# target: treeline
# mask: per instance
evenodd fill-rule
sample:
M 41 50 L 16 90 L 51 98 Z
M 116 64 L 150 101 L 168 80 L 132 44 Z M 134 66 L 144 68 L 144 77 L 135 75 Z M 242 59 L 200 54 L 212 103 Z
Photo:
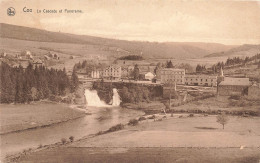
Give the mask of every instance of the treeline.
M 26 103 L 37 100 L 50 98 L 53 96 L 62 96 L 67 93 L 74 92 L 77 88 L 79 84 L 78 78 L 74 70 L 71 79 L 67 76 L 65 69 L 61 70 L 52 69 L 48 69 L 43 66 L 36 67 L 34 68 L 32 64 L 29 64 L 27 68 L 24 69 L 22 66 L 16 67 L 11 67 L 6 63 L 2 62 L 0 66 L 0 74 L 1 78 L 0 91 L 0 103 Z
M 219 72 L 221 68 L 224 69 L 226 67 L 231 67 L 237 65 L 243 65 L 249 62 L 253 61 L 257 59 L 260 59 L 260 54 L 257 54 L 251 57 L 248 57 L 248 56 L 244 58 L 237 57 L 229 58 L 224 62 L 223 61 L 213 65 L 212 66 L 210 69 L 211 69 L 213 73 Z M 206 69 L 205 65 L 200 65 L 199 63 L 196 67 L 196 72 L 201 72 L 206 71 Z M 258 64 L 260 64 L 259 62 Z
M 216 64 L 212 66 L 212 70 L 219 70 L 221 66 L 222 68 L 227 67 L 238 65 L 242 65 L 255 60 L 258 59 L 260 59 L 260 54 L 257 54 L 251 57 L 248 57 L 248 56 L 243 59 L 243 58 L 238 57 L 228 58 L 225 63 L 223 62 L 219 62 Z
M 196 72 L 202 72 L 206 70 L 206 69 L 205 65 L 200 65 L 199 63 L 196 67 Z
M 107 65 L 103 63 L 104 64 L 94 62 L 92 61 L 83 60 L 82 62 L 79 62 L 74 65 L 73 70 L 77 71 L 81 70 L 85 70 L 85 71 L 89 76 L 93 70 L 98 69 L 102 69 L 106 67 Z
M 123 56 L 118 59 L 120 60 L 143 60 L 144 58 L 142 56 L 138 55 L 126 55 L 128 56 Z

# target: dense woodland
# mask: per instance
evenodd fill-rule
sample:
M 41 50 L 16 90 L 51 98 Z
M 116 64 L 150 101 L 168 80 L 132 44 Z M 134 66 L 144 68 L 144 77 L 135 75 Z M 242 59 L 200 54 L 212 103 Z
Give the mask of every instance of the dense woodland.
M 50 98 L 53 96 L 63 96 L 76 90 L 79 84 L 78 78 L 74 70 L 70 79 L 64 70 L 48 69 L 43 66 L 36 67 L 34 68 L 32 64 L 29 64 L 27 68 L 20 67 L 11 67 L 3 61 L 0 65 L 0 74 L 1 78 L 0 91 L 0 103 L 26 103 L 37 100 Z

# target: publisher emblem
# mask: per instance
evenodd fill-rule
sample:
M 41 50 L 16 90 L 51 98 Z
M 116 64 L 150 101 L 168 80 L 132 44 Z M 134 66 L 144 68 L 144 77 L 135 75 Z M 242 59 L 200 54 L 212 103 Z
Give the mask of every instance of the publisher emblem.
M 7 15 L 10 16 L 14 16 L 16 12 L 14 8 L 13 7 L 9 7 L 7 10 Z

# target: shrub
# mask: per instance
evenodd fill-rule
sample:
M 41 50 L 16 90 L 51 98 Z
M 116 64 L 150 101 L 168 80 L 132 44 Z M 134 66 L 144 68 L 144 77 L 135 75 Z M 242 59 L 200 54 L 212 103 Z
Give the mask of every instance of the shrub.
M 101 135 L 105 133 L 104 131 L 100 131 L 95 135 Z
M 74 141 L 74 137 L 72 136 L 69 137 L 70 142 L 73 142 Z
M 137 120 L 142 121 L 147 119 L 145 117 L 141 117 Z
M 125 127 L 124 126 L 123 124 L 116 124 L 118 125 L 113 126 L 110 128 L 109 128 L 108 132 L 112 132 L 116 131 L 121 130 Z
M 194 117 L 194 114 L 189 114 L 189 117 Z
M 43 147 L 41 143 L 40 145 L 39 143 L 38 148 L 42 148 Z
M 64 144 L 68 141 L 64 138 L 61 139 L 62 144 Z
M 155 115 L 151 115 L 153 116 L 149 116 L 148 119 L 155 119 Z
M 230 99 L 239 100 L 240 98 L 240 96 L 238 95 L 232 95 L 228 98 Z
M 129 125 L 136 126 L 138 124 L 138 120 L 134 119 L 131 119 L 128 124 Z

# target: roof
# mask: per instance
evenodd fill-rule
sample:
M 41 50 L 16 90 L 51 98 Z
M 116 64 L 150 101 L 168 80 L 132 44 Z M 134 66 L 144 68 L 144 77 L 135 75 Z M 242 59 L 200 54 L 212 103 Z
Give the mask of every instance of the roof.
M 185 69 L 181 69 L 171 68 L 165 68 L 160 71 L 185 71 Z
M 199 75 L 188 75 L 190 74 L 187 75 L 186 73 L 185 78 L 211 78 L 209 79 L 213 78 L 214 79 L 218 77 L 215 75 L 203 75 L 205 74 Z
M 141 74 L 145 75 L 149 73 L 153 75 L 156 75 L 154 73 L 150 72 L 142 72 L 138 73 Z
M 260 83 L 257 84 L 255 83 L 251 86 L 249 87 L 253 87 L 256 88 L 254 87 L 260 88 Z
M 226 77 L 225 76 L 224 81 L 223 81 L 218 85 L 234 85 L 245 86 L 249 86 L 250 84 L 249 78 L 236 78 Z

